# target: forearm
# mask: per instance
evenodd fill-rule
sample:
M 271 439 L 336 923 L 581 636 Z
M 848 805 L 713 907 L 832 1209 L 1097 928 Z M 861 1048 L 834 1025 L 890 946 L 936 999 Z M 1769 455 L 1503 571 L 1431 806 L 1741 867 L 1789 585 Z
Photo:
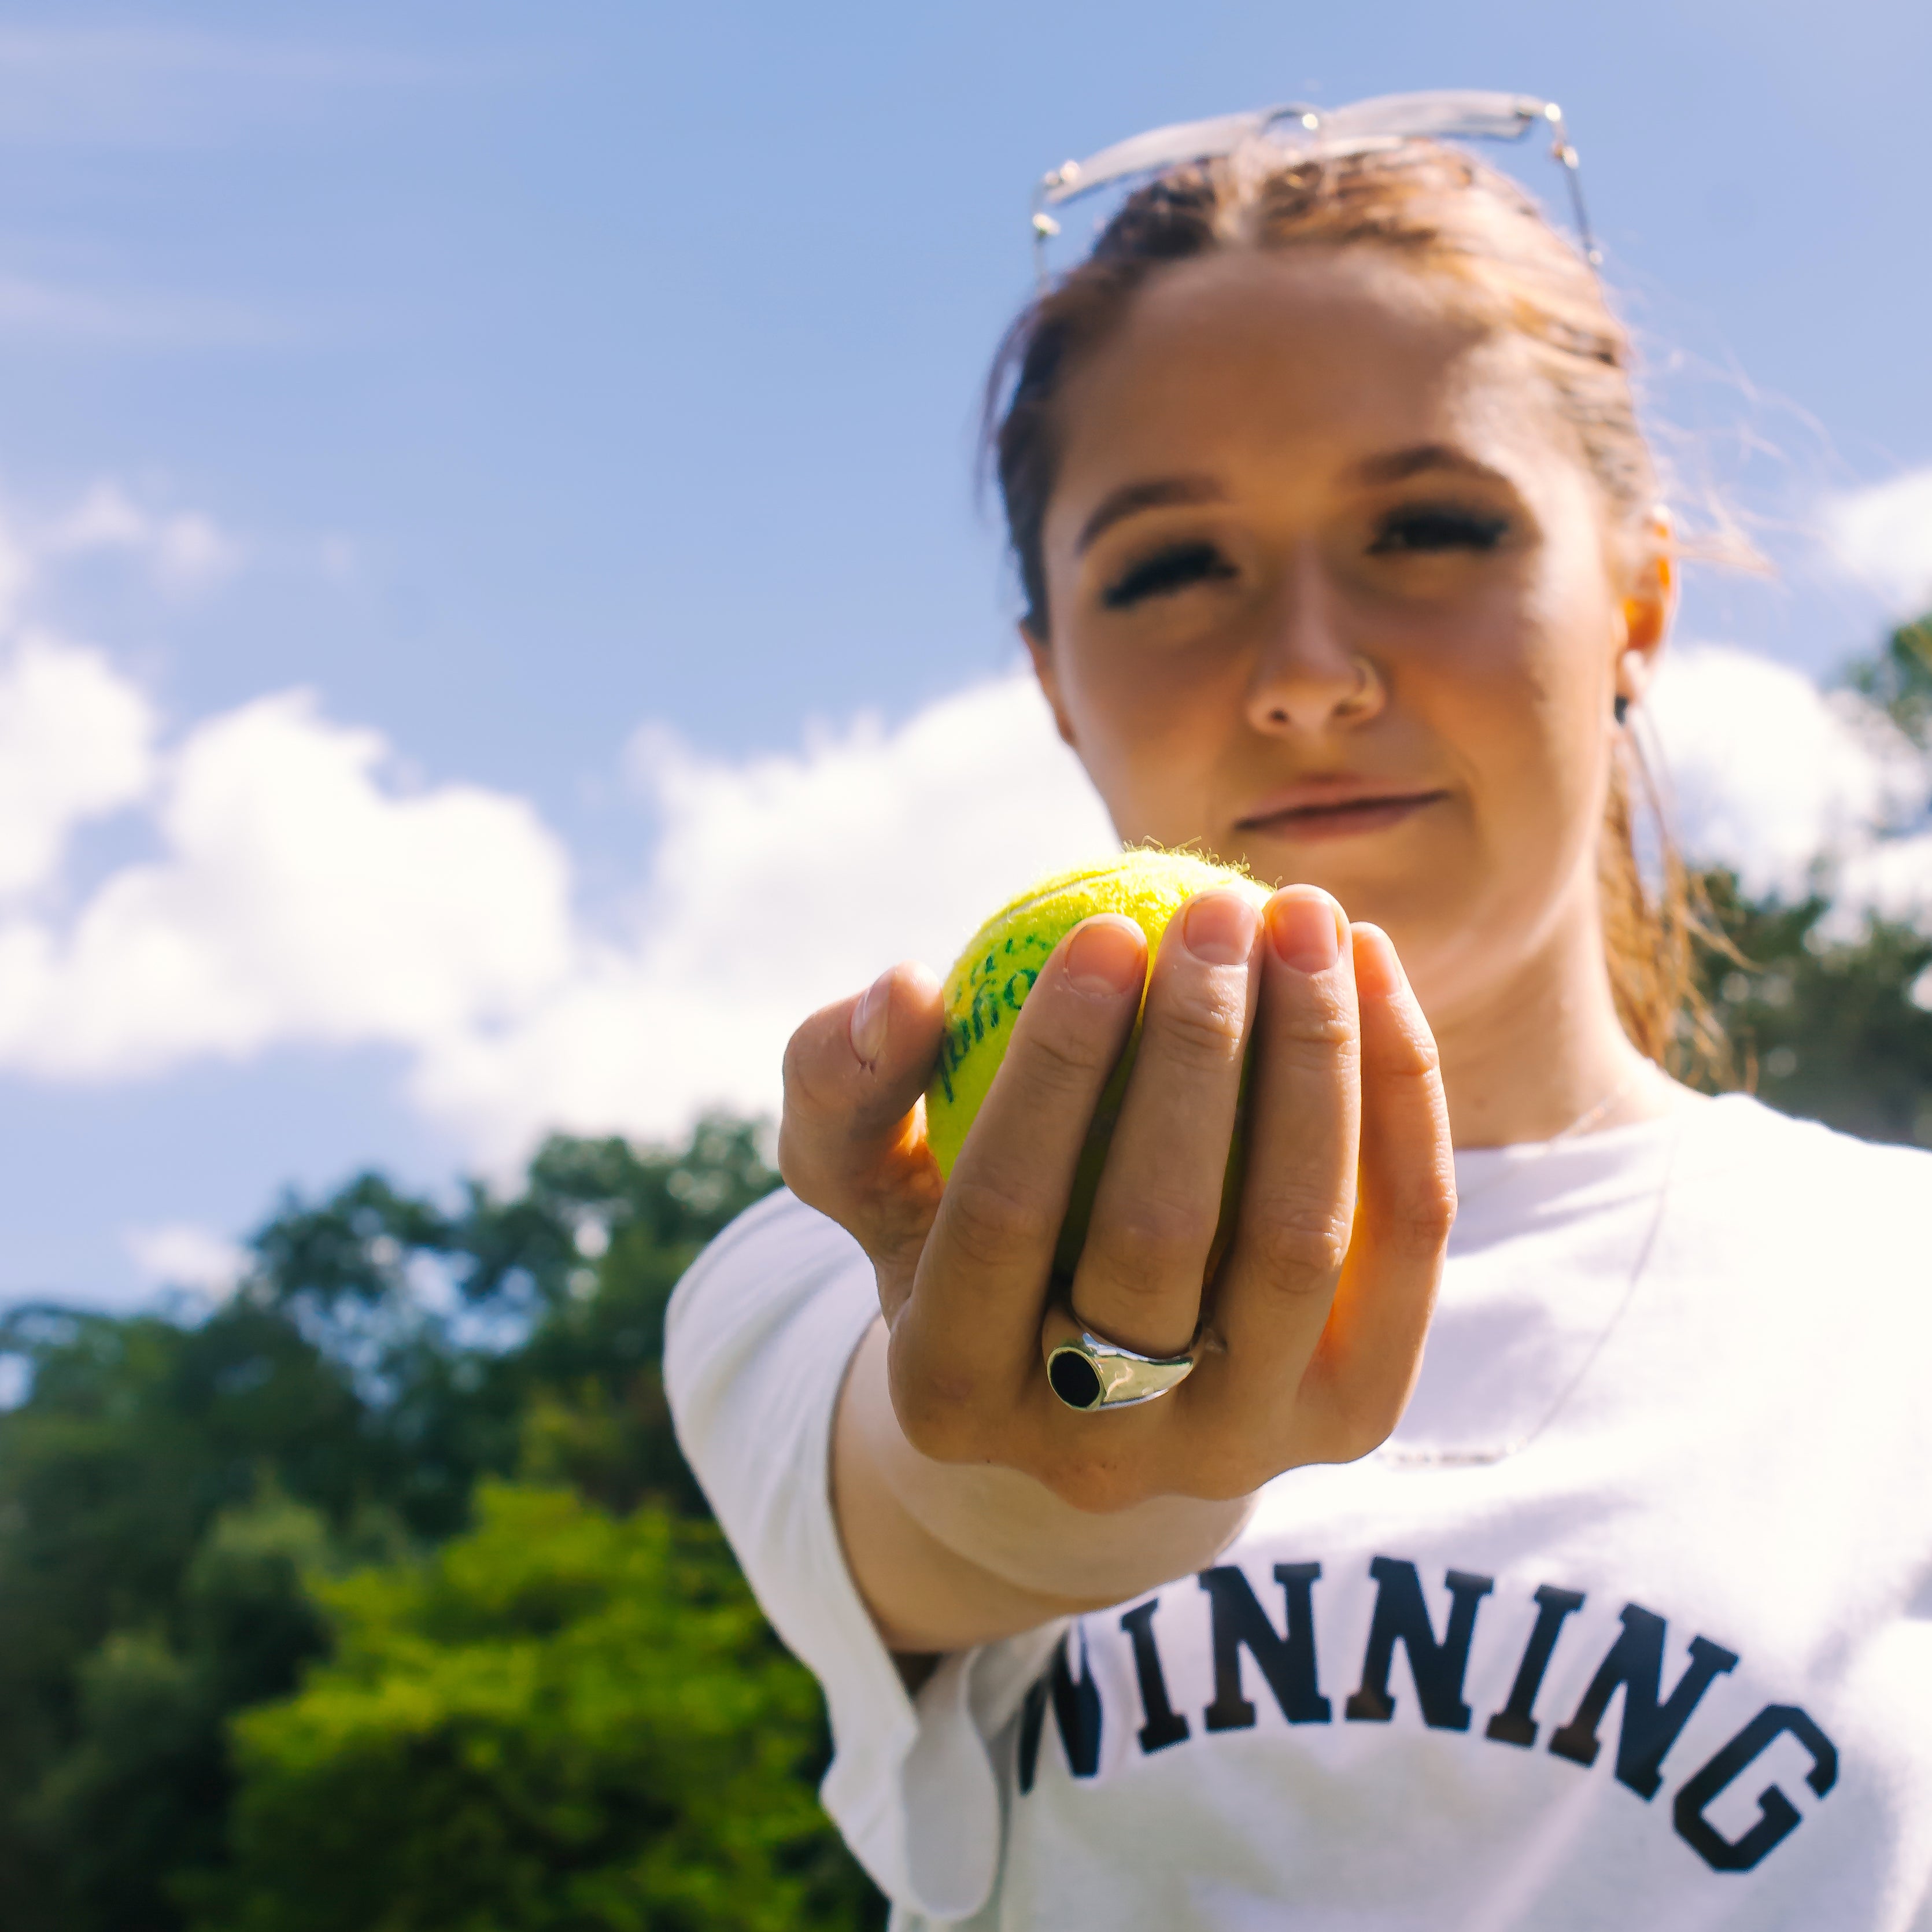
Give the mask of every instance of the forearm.
M 888 1645 L 897 1652 L 926 1653 L 956 1650 L 1036 1627 L 1056 1617 L 1116 1603 L 1210 1562 L 1238 1534 L 1253 1507 L 1252 1498 L 1223 1503 L 1162 1496 L 1109 1515 L 1076 1510 L 1028 1476 L 994 1466 L 940 1464 L 919 1454 L 904 1440 L 892 1408 L 886 1377 L 886 1331 L 876 1323 L 855 1353 L 841 1395 L 833 1438 L 832 1491 L 846 1556 L 858 1587 Z

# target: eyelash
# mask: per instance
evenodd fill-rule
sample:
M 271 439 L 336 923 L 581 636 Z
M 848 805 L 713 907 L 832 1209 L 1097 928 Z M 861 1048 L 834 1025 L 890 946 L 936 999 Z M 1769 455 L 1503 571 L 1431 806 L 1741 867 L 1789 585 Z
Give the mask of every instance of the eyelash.
M 1132 566 L 1102 592 L 1102 604 L 1109 610 L 1122 610 L 1148 597 L 1169 595 L 1199 582 L 1232 578 L 1238 573 L 1211 544 L 1197 542 L 1178 544 L 1161 550 Z
M 1454 548 L 1485 553 L 1494 549 L 1509 529 L 1504 518 L 1454 508 L 1430 508 L 1396 512 L 1384 518 L 1369 554 L 1436 554 Z M 1192 542 L 1173 545 L 1136 563 L 1102 592 L 1102 604 L 1109 610 L 1123 610 L 1147 598 L 1174 594 L 1198 583 L 1232 578 L 1238 572 L 1209 542 Z
M 1509 528 L 1506 519 L 1454 508 L 1431 508 L 1395 512 L 1384 519 L 1374 542 L 1370 546 L 1370 554 L 1432 554 L 1452 549 L 1466 549 L 1484 553 L 1494 549 Z

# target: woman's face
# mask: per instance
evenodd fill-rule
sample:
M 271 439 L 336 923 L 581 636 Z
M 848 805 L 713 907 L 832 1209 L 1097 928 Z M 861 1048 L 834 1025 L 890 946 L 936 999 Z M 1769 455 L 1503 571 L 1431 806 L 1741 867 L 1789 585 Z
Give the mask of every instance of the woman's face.
M 1668 619 L 1669 572 L 1660 549 L 1616 542 L 1576 437 L 1514 335 L 1486 331 L 1459 313 L 1445 284 L 1362 247 L 1216 256 L 1157 273 L 1114 332 L 1073 374 L 1058 404 L 1062 458 L 1042 534 L 1051 638 L 1029 639 L 1047 695 L 1126 840 L 1202 844 L 1274 883 L 1312 882 L 1391 933 L 1438 1024 L 1585 923 L 1594 944 L 1596 858 L 1618 686 L 1633 693 Z

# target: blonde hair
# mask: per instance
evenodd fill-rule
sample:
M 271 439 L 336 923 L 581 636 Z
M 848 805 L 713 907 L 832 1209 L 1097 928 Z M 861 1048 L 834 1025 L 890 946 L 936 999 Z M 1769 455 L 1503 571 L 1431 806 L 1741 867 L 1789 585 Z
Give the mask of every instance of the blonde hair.
M 1417 140 L 1354 155 L 1258 165 L 1252 153 L 1170 171 L 1134 193 L 1106 227 L 1089 256 L 1028 304 L 1005 334 L 988 381 L 983 441 L 1003 505 L 1029 628 L 1050 640 L 1041 533 L 1060 455 L 1058 401 L 1067 375 L 1117 326 L 1142 286 L 1163 266 L 1228 250 L 1371 244 L 1455 282 L 1462 305 L 1485 325 L 1515 333 L 1576 435 L 1613 526 L 1633 537 L 1654 516 L 1660 491 L 1656 465 L 1636 416 L 1632 345 L 1592 269 L 1518 184 L 1456 148 Z M 1695 985 L 1693 937 L 1706 929 L 1697 894 L 1658 813 L 1656 790 L 1634 733 L 1622 733 L 1614 759 L 1600 847 L 1599 882 L 1606 965 L 1622 1025 L 1638 1049 L 1661 1065 L 1708 1059 L 1716 1037 Z M 1648 818 L 1649 862 L 1640 861 L 1639 816 Z

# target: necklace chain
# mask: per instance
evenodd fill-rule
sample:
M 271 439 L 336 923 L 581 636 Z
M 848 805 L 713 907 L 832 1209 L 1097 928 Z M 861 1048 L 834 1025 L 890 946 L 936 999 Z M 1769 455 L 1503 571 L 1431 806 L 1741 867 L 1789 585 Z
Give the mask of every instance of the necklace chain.
M 1592 1344 L 1583 1361 L 1540 1418 L 1529 1430 L 1495 1448 L 1478 1450 L 1421 1450 L 1382 1445 L 1370 1459 L 1395 1468 L 1444 1468 L 1492 1466 L 1513 1457 L 1541 1438 L 1581 1387 L 1635 1299 L 1637 1287 L 1648 1267 L 1663 1221 L 1666 1198 L 1682 1132 L 1681 1122 L 1671 1136 L 1658 1184 L 1654 1207 L 1616 1307 Z M 1537 1155 L 1517 1166 L 1513 1172 L 1518 1174 L 1558 1142 L 1582 1132 L 1606 1114 L 1628 1089 L 1636 1077 L 1633 1073 L 1610 1094 L 1540 1148 Z
M 1460 1199 L 1464 1202 L 1480 1197 L 1543 1158 L 1558 1144 L 1587 1133 L 1597 1126 L 1626 1097 L 1636 1082 L 1641 1070 L 1634 1068 L 1627 1072 L 1615 1086 L 1556 1132 L 1535 1146 L 1534 1150 L 1520 1160 L 1513 1168 L 1507 1166 L 1474 1189 L 1462 1192 Z

